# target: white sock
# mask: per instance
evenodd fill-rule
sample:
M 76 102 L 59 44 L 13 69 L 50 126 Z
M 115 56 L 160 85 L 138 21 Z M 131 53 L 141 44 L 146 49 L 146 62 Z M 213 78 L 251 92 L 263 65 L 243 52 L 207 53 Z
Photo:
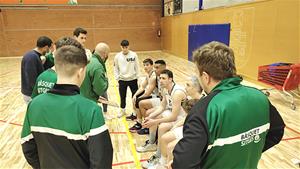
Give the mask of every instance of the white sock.
M 154 133 L 150 132 L 149 135 L 149 142 L 150 144 L 154 144 L 155 142 L 156 132 L 152 132 Z

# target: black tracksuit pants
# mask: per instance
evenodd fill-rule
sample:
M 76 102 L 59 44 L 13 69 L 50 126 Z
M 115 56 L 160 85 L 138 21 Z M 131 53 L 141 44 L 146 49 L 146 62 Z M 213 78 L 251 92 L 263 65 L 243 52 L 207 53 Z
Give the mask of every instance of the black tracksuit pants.
M 126 107 L 126 99 L 127 89 L 128 85 L 131 91 L 132 95 L 133 96 L 138 89 L 137 79 L 134 80 L 128 81 L 119 80 L 118 82 L 119 84 L 119 92 L 121 100 L 121 106 L 119 107 L 124 108 Z

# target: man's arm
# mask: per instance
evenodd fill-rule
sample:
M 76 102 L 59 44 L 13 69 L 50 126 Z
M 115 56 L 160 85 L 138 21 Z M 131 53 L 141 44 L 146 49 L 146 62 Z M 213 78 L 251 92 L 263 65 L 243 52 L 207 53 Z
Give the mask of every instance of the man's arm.
M 263 151 L 265 151 L 272 147 L 280 142 L 283 136 L 284 132 L 285 125 L 283 120 L 276 108 L 269 102 L 270 108 L 270 115 L 269 113 L 270 119 L 270 128 L 268 132 L 266 137 L 266 141 L 264 146 Z
M 188 115 L 184 124 L 183 131 L 183 138 L 178 142 L 173 151 L 173 157 L 174 155 L 172 167 L 174 169 L 191 169 L 200 168 L 201 158 L 205 151 L 206 151 L 208 143 L 208 130 L 206 121 L 204 115 L 206 110 L 202 108 L 201 110 L 201 104 L 197 103 L 192 109 L 189 115 Z
M 155 89 L 156 85 L 156 77 L 155 76 L 151 76 L 149 80 L 149 83 L 147 83 L 148 87 L 147 88 L 145 87 L 146 88 L 145 93 L 140 97 L 150 96 L 154 89 Z
M 31 58 L 25 67 L 25 70 L 24 70 L 26 74 L 26 77 L 29 83 L 29 86 L 31 90 L 32 91 L 34 87 L 36 80 L 38 76 L 38 64 L 36 60 Z
M 157 116 L 161 114 L 166 108 L 167 102 L 165 96 L 163 96 L 163 98 L 158 108 L 147 117 L 146 119 L 149 118 L 149 119 L 153 119 Z
M 181 102 L 184 98 L 185 100 L 186 94 L 181 90 L 176 90 L 173 95 L 172 98 L 173 102 L 172 106 L 173 106 L 172 108 L 172 112 L 170 116 L 165 117 L 158 119 L 157 118 L 157 123 L 170 122 L 176 121 L 177 118 L 180 112 L 181 108 Z
M 31 132 L 30 125 L 28 117 L 28 110 L 27 110 L 25 118 L 23 125 L 21 136 L 21 140 L 22 150 L 26 160 L 34 169 L 38 169 L 40 168 L 40 164 L 38 155 L 37 146 L 33 136 Z M 30 104 L 30 102 L 28 106 L 29 108 Z
M 158 108 L 147 117 L 145 119 L 143 123 L 143 127 L 145 128 L 149 128 L 153 126 L 153 125 L 157 125 L 158 124 L 157 120 L 159 119 L 154 119 L 158 116 L 166 109 L 166 106 L 167 102 L 165 97 L 164 95 L 163 99 L 160 104 Z
M 88 142 L 88 146 L 90 157 L 90 167 L 91 169 L 96 168 L 112 168 L 113 150 L 110 136 L 108 130 L 103 131 L 103 132 L 93 136 L 89 137 Z
M 135 67 L 137 78 L 138 78 L 140 73 L 139 64 L 139 60 L 137 55 L 135 52 L 136 57 L 135 62 Z
M 112 168 L 113 152 L 113 150 L 111 140 L 107 126 L 105 125 L 104 118 L 101 111 L 99 107 L 98 106 L 94 114 L 92 124 L 91 123 L 90 135 L 87 141 L 89 152 L 90 163 L 90 167 L 91 169 L 98 168 Z
M 94 73 L 93 82 L 92 80 L 93 91 L 99 96 L 103 95 L 106 90 L 107 90 L 108 86 L 108 80 L 106 76 L 105 72 L 103 68 L 99 68 L 95 70 Z
M 133 97 L 134 98 L 136 99 L 136 96 L 143 92 L 145 89 L 147 85 L 147 80 L 146 78 L 143 82 L 142 80 L 142 83 L 136 92 Z

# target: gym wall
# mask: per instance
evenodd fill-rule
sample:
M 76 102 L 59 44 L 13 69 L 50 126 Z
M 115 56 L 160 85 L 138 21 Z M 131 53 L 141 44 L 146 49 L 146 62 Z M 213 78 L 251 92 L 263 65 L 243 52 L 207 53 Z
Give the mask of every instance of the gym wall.
M 255 80 L 257 79 L 257 70 L 259 65 L 263 65 L 277 62 L 300 63 L 300 49 L 299 41 L 300 37 L 299 30 L 299 13 L 300 1 L 296 0 L 261 0 L 257 2 L 253 2 L 229 7 L 224 7 L 209 9 L 201 11 L 174 16 L 166 17 L 161 18 L 161 38 L 162 48 L 164 51 L 172 53 L 182 58 L 188 59 L 188 25 L 193 24 L 215 24 L 230 23 L 231 25 L 230 40 L 230 45 L 235 51 L 236 62 L 239 73 L 250 79 Z
M 101 41 L 109 44 L 112 51 L 120 51 L 120 41 L 127 38 L 130 42 L 131 49 L 136 51 L 161 50 L 160 38 L 156 35 L 160 27 L 161 5 L 159 0 L 118 0 L 114 1 L 104 0 L 95 5 L 90 5 L 97 1 L 91 0 L 78 0 L 78 5 L 73 6 L 63 5 L 59 5 L 9 6 L 0 6 L 0 57 L 11 56 L 21 56 L 27 51 L 35 47 L 36 40 L 39 36 L 44 35 L 48 36 L 55 41 L 62 36 L 71 36 L 75 27 L 84 27 L 88 32 L 88 39 L 86 43 L 87 48 L 93 50 L 96 44 Z

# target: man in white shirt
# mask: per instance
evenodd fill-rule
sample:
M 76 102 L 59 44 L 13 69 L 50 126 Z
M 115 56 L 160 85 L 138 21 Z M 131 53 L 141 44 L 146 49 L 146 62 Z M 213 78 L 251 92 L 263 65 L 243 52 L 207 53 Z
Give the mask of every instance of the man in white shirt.
M 128 40 L 123 40 L 121 43 L 121 47 L 122 51 L 116 54 L 114 61 L 114 70 L 115 78 L 118 82 L 119 86 L 119 92 L 121 100 L 121 106 L 120 104 L 121 109 L 117 117 L 121 117 L 126 114 L 125 111 L 126 103 L 126 99 L 127 87 L 129 86 L 130 89 L 133 97 L 138 88 L 137 80 L 139 75 L 139 63 L 137 54 L 129 49 L 129 44 Z
M 73 35 L 76 40 L 85 48 L 87 58 L 89 61 L 92 56 L 92 54 L 90 50 L 85 47 L 85 43 L 87 39 L 87 31 L 84 29 L 80 27 L 78 27 L 73 31 Z

